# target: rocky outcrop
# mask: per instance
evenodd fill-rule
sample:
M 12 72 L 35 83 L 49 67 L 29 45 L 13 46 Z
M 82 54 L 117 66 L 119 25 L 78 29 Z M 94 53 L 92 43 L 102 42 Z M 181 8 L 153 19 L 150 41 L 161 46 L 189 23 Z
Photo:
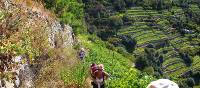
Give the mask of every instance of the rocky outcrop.
M 50 46 L 54 48 L 59 47 L 68 47 L 73 45 L 73 39 L 72 35 L 73 35 L 72 29 L 69 25 L 65 25 L 61 26 L 60 22 L 56 21 L 54 23 L 53 21 L 50 31 L 49 38 Z
M 37 21 L 35 20 L 40 20 L 41 23 L 43 23 L 39 25 L 44 27 L 42 28 L 45 28 L 47 33 L 48 33 L 49 37 L 49 45 L 53 48 L 57 47 L 57 42 L 59 38 L 59 41 L 62 41 L 62 44 L 60 46 L 64 47 L 68 47 L 73 45 L 73 38 L 72 34 L 73 34 L 72 28 L 68 25 L 62 23 L 57 20 L 55 16 L 54 16 L 48 11 L 43 8 L 36 7 L 34 6 L 34 2 L 32 2 L 33 4 L 33 6 L 28 6 L 26 5 L 26 1 L 24 2 L 17 3 L 13 2 L 16 0 L 2 0 L 1 3 L 2 4 L 3 2 L 3 5 L 1 6 L 6 12 L 11 13 L 16 16 L 15 20 L 13 22 L 22 20 L 23 21 L 24 19 L 24 22 L 20 22 L 24 24 L 24 29 L 29 28 L 31 28 L 33 26 L 38 26 Z
M 74 39 L 73 40 L 73 35 L 72 28 L 68 25 L 62 23 L 56 19 L 56 17 L 39 4 L 33 1 L 32 1 L 32 5 L 25 3 L 32 0 L 2 0 L 0 2 L 0 11 L 6 12 L 6 13 L 10 15 L 5 17 L 8 17 L 2 20 L 0 20 L 0 28 L 2 27 L 1 31 L 8 31 L 7 30 L 6 28 L 12 29 L 12 28 L 17 26 L 16 30 L 25 31 L 23 30 L 32 29 L 37 29 L 35 28 L 43 29 L 46 34 L 47 32 L 47 36 L 49 46 L 52 48 L 59 48 L 72 47 Z M 4 69 L 3 74 L 7 74 L 12 73 L 13 76 L 14 74 L 14 79 L 8 79 L 4 77 L 1 77 L 0 84 L 0 88 L 4 88 L 2 87 L 9 88 L 19 87 L 28 88 L 33 88 L 34 84 L 33 80 L 35 75 L 30 65 L 28 57 L 25 55 L 18 55 L 20 56 L 13 57 L 11 62 L 10 64 L 16 65 L 11 68 L 4 66 L 7 70 Z M 2 37 L 4 34 L 4 32 L 2 32 L 1 35 Z

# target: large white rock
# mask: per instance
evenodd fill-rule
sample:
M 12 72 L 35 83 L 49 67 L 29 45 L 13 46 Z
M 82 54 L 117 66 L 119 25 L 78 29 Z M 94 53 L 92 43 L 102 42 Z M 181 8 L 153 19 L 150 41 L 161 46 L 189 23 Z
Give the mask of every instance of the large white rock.
M 160 79 L 155 81 L 154 81 L 150 83 L 147 87 L 148 88 L 179 88 L 177 84 L 174 82 L 167 79 Z

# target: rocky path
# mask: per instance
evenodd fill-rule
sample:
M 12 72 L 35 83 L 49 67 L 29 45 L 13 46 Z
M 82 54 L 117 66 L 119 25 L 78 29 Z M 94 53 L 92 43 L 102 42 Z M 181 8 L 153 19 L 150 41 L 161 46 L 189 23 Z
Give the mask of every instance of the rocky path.
M 89 76 L 86 80 L 86 82 L 87 88 L 92 88 L 91 82 L 92 82 L 91 78 Z

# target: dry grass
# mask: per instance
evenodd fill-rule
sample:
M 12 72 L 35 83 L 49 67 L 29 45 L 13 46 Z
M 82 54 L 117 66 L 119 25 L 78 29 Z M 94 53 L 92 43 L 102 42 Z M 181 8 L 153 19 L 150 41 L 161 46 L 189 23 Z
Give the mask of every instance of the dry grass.
M 77 58 L 75 58 L 76 56 L 76 51 L 72 49 L 67 49 L 60 48 L 56 49 L 53 49 L 49 51 L 49 53 L 50 59 L 44 62 L 41 63 L 44 65 L 40 71 L 38 78 L 35 83 L 36 83 L 36 87 L 39 88 L 69 88 L 69 85 L 65 85 L 64 83 L 65 82 L 61 80 L 60 76 L 60 72 L 64 69 L 69 69 L 73 67 L 79 63 L 77 62 L 79 62 Z M 72 88 L 75 86 L 71 87 Z
M 15 3 L 16 7 L 13 11 L 12 13 L 6 11 L 6 15 L 2 22 L 0 22 L 0 28 L 1 28 L 0 32 L 6 35 L 7 37 L 0 42 L 1 43 L 6 46 L 8 46 L 12 44 L 14 44 L 18 47 L 22 48 L 25 52 L 29 52 L 31 54 L 36 52 L 40 54 L 38 54 L 32 57 L 33 58 L 37 60 L 36 56 L 44 55 L 48 55 L 48 56 L 47 60 L 43 60 L 39 62 L 33 63 L 33 65 L 38 64 L 42 65 L 40 70 L 39 71 L 37 79 L 35 81 L 36 88 L 80 88 L 75 84 L 76 85 L 71 85 L 65 84 L 63 80 L 61 79 L 60 74 L 65 68 L 65 70 L 67 69 L 68 70 L 79 64 L 79 60 L 76 57 L 76 52 L 75 50 L 71 48 L 67 48 L 59 47 L 60 46 L 62 46 L 63 42 L 61 38 L 63 38 L 63 36 L 56 36 L 58 39 L 58 47 L 53 49 L 49 47 L 48 36 L 48 31 L 52 21 L 55 21 L 55 15 L 53 14 L 49 11 L 45 10 L 41 3 L 36 2 L 32 0 L 15 0 L 14 4 Z M 27 12 L 26 8 L 30 9 L 27 11 L 37 12 L 41 13 L 43 17 L 47 17 L 50 19 L 47 19 L 50 22 L 47 24 L 45 23 L 46 19 L 42 19 L 36 17 L 32 18 L 32 22 L 28 20 L 30 20 L 30 16 L 29 12 Z M 14 24 L 18 24 L 13 26 L 15 27 L 10 27 L 9 25 L 14 23 Z M 15 52 L 17 52 L 13 50 L 9 51 Z M 22 7 L 17 7 L 20 6 Z

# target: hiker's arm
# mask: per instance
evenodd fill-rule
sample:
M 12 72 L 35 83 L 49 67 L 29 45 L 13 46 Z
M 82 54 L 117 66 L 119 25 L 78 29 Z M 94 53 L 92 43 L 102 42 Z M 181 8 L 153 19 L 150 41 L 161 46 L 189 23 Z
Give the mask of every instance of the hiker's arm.
M 105 76 L 105 79 L 108 79 L 110 75 L 106 72 L 104 72 Z
M 89 75 L 90 79 L 94 79 L 93 75 L 91 70 L 87 71 L 89 72 L 90 76 Z
M 91 70 L 89 69 L 88 71 L 90 75 L 91 77 L 92 75 Z

